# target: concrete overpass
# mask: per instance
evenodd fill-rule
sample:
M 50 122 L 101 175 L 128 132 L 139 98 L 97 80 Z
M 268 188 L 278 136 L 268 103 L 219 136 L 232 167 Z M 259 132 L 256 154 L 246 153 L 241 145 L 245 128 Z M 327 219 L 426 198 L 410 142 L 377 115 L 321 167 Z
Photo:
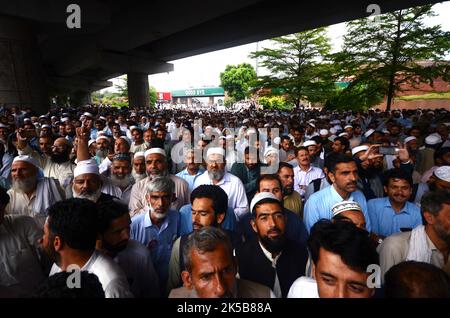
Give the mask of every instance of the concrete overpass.
M 79 103 L 86 102 L 90 92 L 112 85 L 107 79 L 128 73 L 129 101 L 131 105 L 148 105 L 148 75 L 173 70 L 173 65 L 167 62 L 172 60 L 262 40 L 273 37 L 368 16 L 367 6 L 375 1 L 381 7 L 381 13 L 440 1 L 426 0 L 329 1 L 321 0 L 307 1 L 269 0 L 203 0 L 181 1 L 161 0 L 149 1 L 127 0 L 0 0 L 0 103 L 24 105 L 42 111 L 46 109 L 48 95 L 68 94 Z M 67 6 L 72 3 L 79 4 L 81 28 L 68 28 L 66 19 L 73 17 L 74 11 L 67 12 Z

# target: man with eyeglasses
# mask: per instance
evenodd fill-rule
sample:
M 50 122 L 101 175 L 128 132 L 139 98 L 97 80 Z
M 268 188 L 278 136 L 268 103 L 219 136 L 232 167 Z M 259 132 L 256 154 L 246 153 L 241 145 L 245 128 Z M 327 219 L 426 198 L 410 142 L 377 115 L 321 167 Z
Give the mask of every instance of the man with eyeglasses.
M 70 155 L 72 151 L 72 143 L 68 140 L 64 138 L 57 138 L 53 143 L 50 154 L 43 154 L 41 155 L 36 151 L 32 149 L 29 143 L 29 139 L 20 128 L 17 137 L 17 148 L 20 155 L 27 155 L 32 157 L 37 160 L 42 168 L 45 177 L 57 179 L 62 187 L 66 186 L 70 181 L 73 176 L 76 165 L 70 161 Z

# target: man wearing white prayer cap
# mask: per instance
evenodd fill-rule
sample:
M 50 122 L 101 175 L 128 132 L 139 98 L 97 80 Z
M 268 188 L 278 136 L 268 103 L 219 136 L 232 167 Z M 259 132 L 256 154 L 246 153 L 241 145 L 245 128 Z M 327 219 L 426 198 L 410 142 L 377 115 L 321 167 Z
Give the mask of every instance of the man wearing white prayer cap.
M 319 131 L 319 135 L 324 138 L 327 138 L 329 134 L 329 131 L 326 129 L 322 129 Z
M 45 177 L 57 179 L 62 187 L 66 187 L 72 178 L 75 166 L 70 159 L 70 155 L 72 151 L 72 143 L 64 137 L 57 138 L 53 143 L 50 155 L 43 153 L 42 155 L 30 147 L 30 138 L 22 136 L 19 130 L 17 134 L 17 148 L 19 155 L 25 155 L 33 157 L 39 164 L 43 171 Z
M 438 167 L 436 170 L 434 170 L 433 174 L 430 179 L 430 189 L 434 190 L 435 189 L 441 189 L 450 192 L 450 165 Z
M 160 148 L 151 148 L 146 150 L 144 154 L 145 160 L 147 177 L 138 182 L 136 182 L 131 191 L 129 206 L 131 215 L 142 213 L 146 205 L 145 193 L 145 189 L 148 183 L 155 177 L 167 176 L 172 180 L 175 185 L 174 194 L 175 192 L 175 201 L 172 201 L 171 208 L 177 211 L 184 205 L 189 203 L 189 187 L 187 182 L 183 179 L 169 173 L 168 168 L 167 155 L 164 149 Z
M 424 149 L 419 149 L 420 158 L 420 162 L 416 166 L 415 170 L 417 170 L 422 176 L 422 182 L 426 182 L 426 181 L 431 175 L 432 169 L 436 166 L 434 156 L 435 158 L 435 153 L 442 143 L 442 140 L 440 136 L 435 134 L 431 134 L 425 138 L 425 145 Z
M 220 186 L 228 195 L 228 206 L 234 210 L 237 220 L 240 220 L 244 215 L 248 213 L 248 202 L 244 186 L 241 180 L 237 177 L 226 171 L 225 166 L 226 166 L 225 153 L 224 149 L 219 147 L 212 147 L 207 150 L 206 159 L 207 170 L 194 181 L 194 189 L 200 185 L 205 184 L 212 184 Z
M 364 216 L 361 206 L 357 202 L 353 201 L 341 201 L 332 206 L 331 211 L 332 209 L 332 221 L 347 221 L 351 222 L 357 226 L 358 228 L 365 229 L 365 224 L 366 224 Z
M 375 131 L 374 129 L 370 129 L 364 133 L 364 136 L 367 140 Z
M 110 196 L 102 193 L 102 180 L 100 176 L 99 169 L 98 165 L 94 159 L 90 159 L 88 160 L 84 160 L 77 162 L 77 165 L 74 171 L 74 178 L 72 184 L 72 196 L 75 198 L 81 198 L 90 200 L 97 203 L 100 198 L 105 199 Z
M 5 210 L 7 214 L 24 215 L 35 217 L 39 224 L 44 225 L 46 209 L 53 204 L 60 200 L 64 199 L 63 191 L 56 179 L 44 177 L 39 162 L 34 158 L 27 155 L 20 155 L 14 158 L 11 169 L 12 187 L 7 193 L 10 197 L 10 201 Z
M 265 149 L 264 154 L 265 163 L 269 165 L 269 166 L 272 165 L 277 164 L 279 161 L 279 151 L 277 148 L 270 146 Z
M 304 137 L 305 141 L 307 141 L 314 137 L 314 136 L 318 136 L 318 133 L 315 131 L 316 127 L 314 123 L 311 122 L 307 124 L 306 131 Z
M 370 147 L 366 145 L 362 145 L 360 146 L 354 147 L 352 150 L 352 156 L 354 156 L 360 152 L 363 151 L 367 151 L 369 148 Z
M 132 175 L 135 181 L 136 182 L 140 181 L 143 179 L 147 177 L 145 163 L 145 157 L 144 152 L 136 152 L 134 155 L 133 160 L 133 164 Z

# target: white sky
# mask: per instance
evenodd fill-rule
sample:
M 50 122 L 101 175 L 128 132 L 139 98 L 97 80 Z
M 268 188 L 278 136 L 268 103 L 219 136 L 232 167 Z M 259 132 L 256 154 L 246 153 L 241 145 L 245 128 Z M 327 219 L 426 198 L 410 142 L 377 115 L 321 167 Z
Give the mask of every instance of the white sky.
M 257 50 L 257 42 L 249 44 L 235 47 L 203 54 L 169 62 L 174 64 L 174 72 L 157 74 L 148 76 L 150 85 L 154 86 L 158 92 L 166 92 L 174 90 L 192 88 L 219 86 L 220 82 L 219 76 L 228 64 L 234 65 L 246 62 L 252 64 L 255 68 L 255 61 L 248 57 L 249 53 Z M 430 19 L 426 20 L 426 24 L 433 25 L 440 24 L 443 30 L 450 31 L 450 1 L 436 4 L 433 8 L 437 16 Z M 328 26 L 328 35 L 332 44 L 333 50 L 338 50 L 342 44 L 343 40 L 342 38 L 345 33 L 345 23 Z M 268 41 L 259 42 L 260 48 L 268 45 Z M 259 76 L 264 70 L 259 69 Z M 114 87 L 105 90 L 114 90 Z M 118 82 L 113 78 L 113 83 Z

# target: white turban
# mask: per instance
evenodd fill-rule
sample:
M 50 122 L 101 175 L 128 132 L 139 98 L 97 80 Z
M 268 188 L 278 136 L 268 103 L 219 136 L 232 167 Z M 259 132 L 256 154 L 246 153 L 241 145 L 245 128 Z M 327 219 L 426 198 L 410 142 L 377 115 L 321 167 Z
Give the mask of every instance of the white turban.
M 354 147 L 352 150 L 352 156 L 353 156 L 358 153 L 362 151 L 367 151 L 369 148 L 370 147 L 366 145 L 362 145 L 360 146 Z
M 26 155 L 19 155 L 14 158 L 13 163 L 18 161 L 22 161 L 27 162 L 31 164 L 37 168 L 39 169 L 41 168 L 39 162 L 34 158 L 30 156 Z
M 313 145 L 317 145 L 317 143 L 313 140 L 309 140 L 305 142 L 304 142 L 303 146 L 306 147 L 312 146 Z
M 413 140 L 416 140 L 417 138 L 413 136 L 408 136 L 410 137 L 405 138 L 404 142 L 407 143 Z
M 142 152 L 137 152 L 134 154 L 134 158 L 143 157 L 145 158 L 145 153 L 141 151 Z
M 87 174 L 94 174 L 99 175 L 99 168 L 95 160 L 93 159 L 88 159 L 90 160 L 86 160 L 80 161 L 77 164 L 77 165 L 74 170 L 74 178 L 75 178 L 80 175 Z
M 208 157 L 213 154 L 218 154 L 224 156 L 225 156 L 225 152 L 223 148 L 219 147 L 212 147 L 207 150 L 207 157 Z
M 165 150 L 161 148 L 151 148 L 147 150 L 146 150 L 144 154 L 145 158 L 149 155 L 154 154 L 159 154 L 165 157 L 167 157 L 166 154 Z
M 268 156 L 272 154 L 278 154 L 278 149 L 277 149 L 273 147 L 269 146 L 270 147 L 267 147 L 264 153 L 264 157 Z
M 96 142 L 101 141 L 99 140 L 104 139 L 108 141 L 109 141 L 109 138 L 103 135 L 101 135 L 96 138 Z

